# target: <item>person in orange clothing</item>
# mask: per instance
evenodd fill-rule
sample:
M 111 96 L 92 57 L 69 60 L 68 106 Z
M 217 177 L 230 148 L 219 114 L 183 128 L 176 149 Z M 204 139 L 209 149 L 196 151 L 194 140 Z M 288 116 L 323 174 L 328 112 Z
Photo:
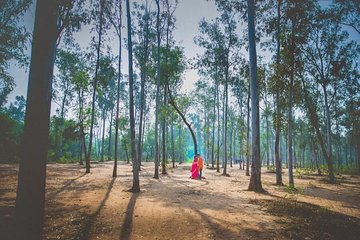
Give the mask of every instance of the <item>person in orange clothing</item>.
M 197 154 L 198 163 L 199 177 L 200 181 L 202 178 L 202 172 L 204 165 L 203 159 L 200 154 Z

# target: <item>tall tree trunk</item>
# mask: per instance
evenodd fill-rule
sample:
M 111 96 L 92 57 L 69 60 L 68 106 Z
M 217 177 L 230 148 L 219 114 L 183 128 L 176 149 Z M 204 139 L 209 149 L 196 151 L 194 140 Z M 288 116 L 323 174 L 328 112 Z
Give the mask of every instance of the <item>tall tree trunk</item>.
M 216 168 L 217 172 L 220 172 L 220 168 L 219 163 L 220 159 L 220 108 L 220 102 L 219 89 L 219 85 L 218 83 L 216 87 L 217 101 L 217 120 L 218 124 L 217 135 L 217 153 L 216 164 Z
M 174 147 L 175 149 L 174 138 L 174 118 L 172 114 L 171 134 L 171 152 L 173 168 L 175 168 L 175 151 Z
M 329 176 L 329 181 L 332 183 L 336 182 L 335 181 L 335 177 L 334 175 L 332 162 L 330 161 L 326 151 L 323 139 L 321 133 L 319 129 L 319 119 L 316 112 L 315 105 L 311 102 L 313 102 L 308 93 L 304 78 L 301 78 L 303 89 L 304 94 L 305 104 L 307 108 L 311 124 L 315 131 L 318 141 L 319 144 L 321 148 L 322 153 L 326 161 L 328 166 Z
M 280 95 L 279 91 L 276 91 L 276 108 L 275 129 L 275 153 L 276 175 L 276 185 L 283 185 L 282 178 L 282 163 L 280 153 L 280 145 L 281 123 L 281 116 Z M 277 30 L 276 35 L 277 41 L 277 45 L 276 62 L 277 68 L 279 68 L 280 62 L 280 38 L 281 10 L 281 6 L 282 0 L 277 0 Z
M 250 176 L 249 166 L 250 160 L 250 89 L 248 93 L 247 104 L 247 135 L 246 152 L 246 176 Z
M 231 122 L 230 137 L 230 144 L 229 149 L 230 147 L 229 157 L 230 163 L 230 167 L 232 167 L 233 151 L 233 121 Z
M 328 160 L 331 165 L 333 165 L 332 148 L 332 137 L 331 124 L 330 109 L 328 101 L 328 95 L 326 89 L 326 85 L 324 84 L 322 85 L 324 96 L 325 105 L 326 121 L 327 139 L 327 144 Z
M 223 175 L 227 175 L 227 139 L 227 130 L 228 112 L 228 74 L 226 74 L 225 81 L 225 104 L 224 121 L 224 164 Z
M 103 162 L 104 160 L 104 149 L 105 143 L 104 145 L 105 141 L 105 128 L 106 114 L 105 112 L 107 111 L 103 110 L 103 114 L 102 119 L 103 120 L 102 124 L 103 130 L 102 128 L 102 133 L 101 148 L 101 160 L 99 161 Z
M 267 162 L 266 160 L 267 170 L 269 170 L 270 169 L 269 164 L 270 166 L 269 151 L 269 124 L 268 113 L 267 111 L 265 116 L 266 120 L 266 156 Z M 267 97 L 267 93 L 266 96 L 266 101 L 265 99 L 266 110 L 268 110 Z
M 133 166 L 133 185 L 131 191 L 135 193 L 140 191 L 139 174 L 139 165 L 137 157 L 136 147 L 135 132 L 135 128 L 134 105 L 134 96 L 133 89 L 134 85 L 133 80 L 133 68 L 132 45 L 132 33 L 131 16 L 129 0 L 126 0 L 127 14 L 127 18 L 128 40 L 128 47 L 129 55 L 128 53 L 129 61 L 129 97 L 130 119 L 130 127 L 131 149 L 131 155 Z
M 259 192 L 263 191 L 262 187 L 261 178 L 260 143 L 260 138 L 259 115 L 259 99 L 257 85 L 257 66 L 256 53 L 255 30 L 255 11 L 254 0 L 247 0 L 248 6 L 248 21 L 249 43 L 249 48 L 250 70 L 250 81 L 251 103 L 251 116 L 252 122 L 251 126 L 252 134 L 252 149 L 251 154 L 252 160 L 250 181 L 248 190 L 252 191 Z
M 155 121 L 155 158 L 154 156 L 155 165 L 154 178 L 158 179 L 159 177 L 159 153 L 158 132 L 158 125 L 159 105 L 160 105 L 159 100 L 160 80 L 160 73 L 161 75 L 160 68 L 160 45 L 161 41 L 160 34 L 160 0 L 156 0 L 157 10 L 157 22 L 156 26 L 157 30 L 157 68 L 156 79 L 157 77 L 156 83 L 157 87 L 156 88 L 156 100 Z
M 212 125 L 212 144 L 211 155 L 211 159 L 212 169 L 214 169 L 214 156 L 215 140 L 215 129 L 216 113 L 216 91 L 215 91 L 213 110 L 214 117 Z
M 98 75 L 100 59 L 100 52 L 102 40 L 103 32 L 103 22 L 104 0 L 100 0 L 100 17 L 98 37 L 98 42 L 96 48 L 96 58 L 95 75 L 93 85 L 92 103 L 91 116 L 90 134 L 89 141 L 88 155 L 86 157 L 86 173 L 90 173 L 90 165 L 92 149 L 93 134 L 93 130 L 95 115 L 95 111 L 96 93 L 97 89 Z
M 121 59 L 122 47 L 122 43 L 121 45 L 122 37 L 121 31 L 122 25 L 122 1 L 119 1 L 119 5 L 116 7 L 119 7 L 118 12 L 119 10 L 119 21 L 118 26 L 114 26 L 117 32 L 119 45 L 118 54 L 118 66 L 117 85 L 116 106 L 115 130 L 114 155 L 113 177 L 117 177 L 117 171 L 118 151 L 119 129 L 119 118 L 120 106 L 119 108 L 120 100 L 120 93 L 121 73 L 121 65 L 122 57 Z
M 141 69 L 141 81 L 140 102 L 140 113 L 139 126 L 139 130 L 138 135 L 139 133 L 138 150 L 137 148 L 139 167 L 141 168 L 142 157 L 142 153 L 143 123 L 143 118 L 145 106 L 145 83 L 147 74 L 146 71 L 146 66 L 145 69 Z M 146 21 L 144 37 L 144 52 L 145 50 L 144 57 L 144 65 L 147 65 L 148 57 L 149 34 L 149 25 L 148 21 L 149 21 L 148 9 L 147 0 L 146 3 L 145 11 L 146 17 Z
M 45 196 L 46 164 L 49 138 L 50 111 L 52 86 L 53 68 L 55 59 L 56 43 L 57 19 L 57 6 L 56 1 L 51 1 L 39 0 L 36 5 L 35 22 L 33 36 L 28 88 L 26 114 L 25 114 L 22 155 L 20 160 L 15 210 L 16 231 L 13 239 L 43 239 L 43 228 L 44 218 Z M 36 135 L 36 141 L 33 140 Z
M 287 145 L 288 149 L 288 164 L 289 182 L 289 186 L 294 187 L 293 167 L 293 163 L 292 142 L 292 96 L 293 76 L 291 76 L 291 79 L 289 93 L 289 97 L 288 102 L 289 100 L 288 111 L 288 141 Z
M 60 159 L 61 158 L 63 154 L 62 152 L 63 144 L 63 140 L 62 138 L 64 126 L 65 105 L 67 97 L 67 91 L 65 91 L 61 102 L 60 113 L 60 115 L 58 121 L 58 125 L 56 128 L 57 132 L 56 130 L 55 138 L 57 138 L 57 140 L 55 140 L 55 149 L 56 147 L 55 155 L 55 159 L 56 161 Z
M 180 165 L 183 161 L 183 154 L 184 156 L 183 151 L 182 136 L 182 128 L 180 124 L 178 129 L 179 133 L 179 150 L 178 154 L 179 162 Z
M 162 169 L 162 174 L 167 174 L 166 166 L 167 156 L 167 128 L 166 117 L 164 114 L 162 121 L 163 119 L 162 126 L 162 165 L 161 163 Z M 167 108 L 166 107 L 167 103 L 167 94 L 166 87 L 164 87 L 164 92 L 163 107 Z
M 291 21 L 292 22 L 291 41 L 291 60 L 290 58 L 291 63 L 290 82 L 288 92 L 288 145 L 287 143 L 288 151 L 288 161 L 289 185 L 290 187 L 294 187 L 293 166 L 293 155 L 292 150 L 293 146 L 292 139 L 293 132 L 292 128 L 293 122 L 292 111 L 293 105 L 292 100 L 293 96 L 293 92 L 295 64 L 294 47 L 295 49 L 294 36 L 295 32 L 294 27 L 295 22 L 294 24 L 295 19 L 293 17 Z
M 106 160 L 110 161 L 111 159 L 111 151 L 112 147 L 111 149 L 112 143 L 112 127 L 113 113 L 113 109 L 112 107 L 110 116 L 109 129 L 109 134 L 108 149 L 108 159 Z

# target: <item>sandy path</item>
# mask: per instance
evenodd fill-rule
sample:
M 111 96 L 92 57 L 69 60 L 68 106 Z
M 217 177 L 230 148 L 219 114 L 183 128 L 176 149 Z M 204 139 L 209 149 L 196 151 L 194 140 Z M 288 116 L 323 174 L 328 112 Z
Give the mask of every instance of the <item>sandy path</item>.
M 110 239 L 201 239 L 288 239 L 283 235 L 279 235 L 279 231 L 285 226 L 279 223 L 279 217 L 270 215 L 265 208 L 255 204 L 254 200 L 269 199 L 292 199 L 317 205 L 338 213 L 343 213 L 360 219 L 360 178 L 356 176 L 342 176 L 337 184 L 331 185 L 321 181 L 319 177 L 309 176 L 302 179 L 296 178 L 295 183 L 298 188 L 302 190 L 302 194 L 288 194 L 283 187 L 273 185 L 275 174 L 266 173 L 262 174 L 263 185 L 269 194 L 258 194 L 246 191 L 249 179 L 242 170 L 238 170 L 237 167 L 229 168 L 230 177 L 225 177 L 213 170 L 206 169 L 204 173 L 205 179 L 201 181 L 189 178 L 189 165 L 182 165 L 174 169 L 170 168 L 168 175 L 161 175 L 159 179 L 152 179 L 154 169 L 152 163 L 146 163 L 140 174 L 141 192 L 136 194 L 128 192 L 132 184 L 131 165 L 120 164 L 118 169 L 119 175 L 116 179 L 112 178 L 112 162 L 98 164 L 93 164 L 90 174 L 84 174 L 84 168 L 76 164 L 68 164 L 64 165 L 54 164 L 48 166 L 46 205 L 45 234 L 46 239 Z M 13 165 L 0 165 L 0 181 L 7 184 L 0 185 L 0 239 L 11 239 L 10 235 L 6 233 L 7 226 L 11 223 L 15 201 L 16 178 L 17 168 Z M 284 173 L 284 184 L 288 178 Z

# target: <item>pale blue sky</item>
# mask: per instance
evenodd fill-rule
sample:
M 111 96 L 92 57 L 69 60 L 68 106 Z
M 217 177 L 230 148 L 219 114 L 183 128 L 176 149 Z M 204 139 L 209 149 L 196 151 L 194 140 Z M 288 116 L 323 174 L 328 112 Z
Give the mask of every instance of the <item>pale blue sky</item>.
M 184 47 L 186 58 L 190 59 L 196 56 L 196 54 L 203 52 L 199 47 L 195 45 L 193 40 L 196 35 L 198 35 L 198 23 L 202 18 L 213 19 L 218 15 L 216 8 L 213 1 L 199 0 L 179 0 L 178 6 L 175 12 L 175 16 L 177 19 L 176 24 L 176 28 L 174 31 L 174 38 L 180 45 Z M 14 101 L 16 95 L 24 95 L 26 98 L 28 77 L 28 72 L 24 69 L 17 67 L 14 61 L 11 61 L 9 73 L 14 77 L 16 84 L 15 90 L 8 95 L 8 102 Z M 184 84 L 182 90 L 185 91 L 193 90 L 194 83 L 199 77 L 196 70 L 188 69 L 184 75 Z M 89 26 L 85 26 L 81 32 L 75 34 L 76 41 L 80 43 L 82 47 L 86 48 L 91 38 L 89 31 Z M 34 20 L 34 12 L 35 6 L 32 6 L 29 11 L 25 15 L 25 24 L 30 31 L 32 31 Z M 123 52 L 122 57 L 124 60 L 122 69 L 123 73 L 127 73 L 127 51 L 123 46 Z M 347 27 L 346 29 L 356 40 L 360 41 L 360 36 L 353 30 Z M 118 49 L 118 45 L 116 40 L 113 40 L 110 44 L 116 56 Z M 326 5 L 331 1 L 325 0 L 320 0 L 320 5 Z M 54 113 L 56 105 L 52 104 L 52 113 Z M 123 36 L 126 36 L 126 29 L 123 29 Z M 30 56 L 30 45 L 27 51 Z M 258 51 L 259 54 L 265 54 L 259 51 Z M 153 9 L 156 4 L 152 4 Z
M 189 59 L 195 57 L 197 53 L 201 53 L 201 49 L 195 45 L 193 39 L 198 33 L 198 22 L 204 17 L 207 19 L 214 19 L 218 14 L 216 8 L 213 2 L 204 0 L 180 0 L 177 8 L 175 12 L 175 17 L 177 18 L 176 27 L 174 31 L 174 39 L 184 47 L 186 57 Z M 9 72 L 15 78 L 16 86 L 14 90 L 8 97 L 8 102 L 14 101 L 16 95 L 23 95 L 26 97 L 27 92 L 28 72 L 24 69 L 17 67 L 15 61 L 11 61 Z M 191 90 L 195 81 L 199 78 L 196 71 L 190 69 L 185 72 L 183 90 Z M 80 32 L 75 34 L 76 40 L 80 43 L 82 47 L 86 47 L 91 38 L 88 25 Z M 33 28 L 35 7 L 33 5 L 25 16 L 25 24 L 31 32 Z M 115 39 L 110 45 L 111 45 L 115 54 L 118 50 L 118 45 Z M 123 72 L 127 73 L 127 62 L 128 61 L 123 61 Z M 123 46 L 123 59 L 127 60 L 127 51 Z M 56 105 L 52 105 L 52 114 L 54 112 Z M 126 36 L 126 28 L 123 31 L 123 36 Z M 30 55 L 31 48 L 29 45 L 28 54 Z

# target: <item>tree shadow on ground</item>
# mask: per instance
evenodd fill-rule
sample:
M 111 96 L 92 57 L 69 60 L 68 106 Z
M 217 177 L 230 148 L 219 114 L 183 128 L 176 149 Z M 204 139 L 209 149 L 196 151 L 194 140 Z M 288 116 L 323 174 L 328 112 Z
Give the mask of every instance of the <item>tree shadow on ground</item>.
M 131 238 L 132 229 L 133 225 L 134 209 L 135 209 L 136 201 L 140 193 L 133 193 L 129 201 L 126 211 L 124 222 L 121 228 L 120 238 L 118 239 L 123 240 L 127 240 Z
M 55 191 L 51 192 L 51 190 L 49 189 L 46 190 L 49 192 L 47 196 L 48 199 L 52 199 L 56 197 L 57 195 L 61 193 L 65 190 L 67 190 L 67 188 L 77 180 L 81 178 L 87 174 L 85 173 L 84 173 L 79 176 L 66 182 L 61 188 Z
M 81 229 L 79 231 L 77 235 L 74 239 L 89 239 L 91 228 L 96 219 L 100 212 L 103 208 L 107 200 L 108 199 L 113 186 L 116 178 L 113 178 L 108 187 L 106 193 L 104 197 L 100 203 L 96 211 L 88 217 L 85 223 Z
M 360 219 L 343 214 L 334 212 L 325 208 L 311 204 L 283 198 L 278 198 L 274 200 L 252 200 L 251 202 L 265 207 L 267 212 L 271 214 L 279 217 L 277 222 L 283 225 L 279 233 L 284 236 L 295 240 L 299 239 L 338 239 L 357 240 L 360 235 Z

